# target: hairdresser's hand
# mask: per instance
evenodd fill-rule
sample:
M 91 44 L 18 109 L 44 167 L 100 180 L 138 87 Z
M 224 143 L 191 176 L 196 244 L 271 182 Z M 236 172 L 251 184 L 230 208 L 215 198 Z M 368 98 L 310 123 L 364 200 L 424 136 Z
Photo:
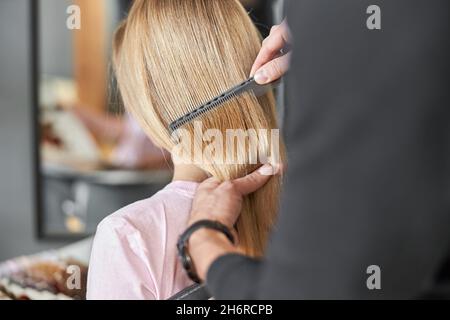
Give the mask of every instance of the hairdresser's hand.
M 222 182 L 213 177 L 208 179 L 201 183 L 196 192 L 191 211 L 190 223 L 203 219 L 217 220 L 232 229 L 241 212 L 243 196 L 250 194 L 262 187 L 277 170 L 270 164 L 266 164 L 257 170 L 241 178 L 233 180 Z
M 279 25 L 273 26 L 268 37 L 263 41 L 261 49 L 253 65 L 251 72 L 251 76 L 254 76 L 257 83 L 262 84 L 269 83 L 278 79 L 286 73 L 289 67 L 291 54 L 289 51 L 291 37 L 286 20 L 285 20 Z
M 216 220 L 224 224 L 232 230 L 236 221 L 240 214 L 242 207 L 243 196 L 251 193 L 259 189 L 269 180 L 271 176 L 278 173 L 279 169 L 273 167 L 269 164 L 267 164 L 254 172 L 244 177 L 232 181 L 220 182 L 214 178 L 210 178 L 206 180 L 198 187 L 193 203 L 189 225 L 199 220 L 205 219 Z M 212 262 L 220 256 L 227 253 L 238 252 L 239 250 L 231 244 L 227 238 L 221 233 L 213 230 L 201 229 L 193 234 L 189 241 L 189 250 L 200 279 L 205 279 L 207 271 Z

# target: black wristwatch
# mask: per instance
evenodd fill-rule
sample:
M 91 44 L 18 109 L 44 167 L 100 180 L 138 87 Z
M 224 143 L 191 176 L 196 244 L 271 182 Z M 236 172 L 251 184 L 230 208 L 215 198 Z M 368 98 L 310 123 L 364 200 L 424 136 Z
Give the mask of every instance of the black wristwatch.
M 228 227 L 217 221 L 209 220 L 199 220 L 187 228 L 180 236 L 177 244 L 178 254 L 181 261 L 183 267 L 186 271 L 190 279 L 197 283 L 200 283 L 200 280 L 198 276 L 194 265 L 188 250 L 188 241 L 191 235 L 196 231 L 202 228 L 212 229 L 221 232 L 234 244 L 234 238 Z

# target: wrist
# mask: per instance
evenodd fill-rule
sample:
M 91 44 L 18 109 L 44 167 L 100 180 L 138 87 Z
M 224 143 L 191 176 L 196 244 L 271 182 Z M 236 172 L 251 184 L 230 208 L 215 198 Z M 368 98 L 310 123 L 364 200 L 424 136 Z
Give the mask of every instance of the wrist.
M 201 220 L 206 220 L 215 221 L 220 223 L 225 226 L 230 230 L 234 230 L 234 225 L 225 219 L 222 219 L 216 215 L 210 214 L 204 215 L 206 214 L 197 214 L 194 212 L 191 213 L 191 218 L 188 222 L 189 226 Z M 202 231 L 206 230 L 209 231 L 216 231 L 212 229 L 203 228 Z
M 203 281 L 205 280 L 209 268 L 214 261 L 221 256 L 230 253 L 238 251 L 224 234 L 216 230 L 206 229 L 202 229 L 195 232 L 190 238 L 188 243 L 190 255 L 195 266 L 198 277 Z
M 209 242 L 212 243 L 230 243 L 230 242 L 224 234 L 219 231 L 205 228 L 201 229 L 200 229 L 193 233 L 189 239 L 188 244 L 189 248 L 197 248 L 202 245 Z
M 209 266 L 215 258 L 233 247 L 235 240 L 231 230 L 223 224 L 215 220 L 201 219 L 191 224 L 181 235 L 177 243 L 178 254 L 183 267 L 191 280 L 199 283 L 204 279 Z M 211 232 L 213 230 L 217 232 Z

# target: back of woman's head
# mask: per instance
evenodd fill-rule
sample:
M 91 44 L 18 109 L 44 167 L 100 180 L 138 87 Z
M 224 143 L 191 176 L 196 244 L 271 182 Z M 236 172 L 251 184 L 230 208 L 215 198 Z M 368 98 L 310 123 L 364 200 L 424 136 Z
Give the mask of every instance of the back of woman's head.
M 136 0 L 127 18 L 117 30 L 114 43 L 114 65 L 121 95 L 126 107 L 140 123 L 143 128 L 158 145 L 170 151 L 174 148 L 176 143 L 168 128 L 170 123 L 247 78 L 260 48 L 260 35 L 238 0 Z M 210 174 L 222 180 L 232 179 L 243 176 L 259 166 L 254 160 L 248 143 L 227 145 L 229 129 L 254 130 L 258 132 L 257 141 L 260 158 L 271 157 L 272 161 L 284 161 L 284 147 L 278 136 L 272 135 L 270 129 L 277 129 L 274 98 L 271 92 L 257 98 L 251 93 L 245 93 L 219 106 L 200 118 L 203 132 L 212 129 L 222 133 L 224 146 L 222 157 L 223 162 L 204 160 L 194 163 Z M 280 187 L 280 177 L 273 177 L 263 188 L 244 199 L 243 210 L 237 224 L 239 239 L 244 251 L 251 255 L 261 255 L 263 251 L 277 212 Z M 193 122 L 184 126 L 182 135 L 191 135 L 193 144 L 191 150 L 205 150 L 211 142 L 201 137 Z M 269 129 L 265 134 L 259 129 Z

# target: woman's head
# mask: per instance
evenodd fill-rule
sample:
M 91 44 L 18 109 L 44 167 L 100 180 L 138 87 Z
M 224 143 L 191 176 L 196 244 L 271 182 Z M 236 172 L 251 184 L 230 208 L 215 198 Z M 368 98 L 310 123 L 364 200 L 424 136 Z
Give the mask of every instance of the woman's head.
M 246 79 L 260 48 L 260 35 L 238 0 L 136 0 L 127 18 L 116 32 L 114 48 L 114 65 L 122 98 L 127 108 L 156 143 L 167 150 L 172 150 L 176 143 L 167 127 L 171 122 Z M 272 92 L 258 98 L 250 93 L 245 93 L 217 108 L 200 119 L 203 130 L 214 129 L 223 133 L 224 141 L 228 129 L 273 129 L 277 128 L 274 101 Z M 280 181 L 272 179 L 265 187 L 245 200 L 243 212 L 237 224 L 240 239 L 247 253 L 255 255 L 262 254 L 268 232 L 276 215 Z M 203 170 L 222 180 L 240 177 L 255 169 L 258 165 L 250 162 L 248 145 L 225 145 L 224 149 L 233 147 L 233 161 L 225 163 L 209 162 L 197 163 Z M 270 156 L 272 142 L 268 131 L 267 136 L 258 136 L 258 145 L 262 155 Z M 193 137 L 198 134 L 192 123 L 184 126 L 185 133 L 192 135 L 194 141 L 200 141 L 196 147 L 203 150 L 209 142 Z M 283 146 L 280 142 L 280 157 L 283 161 Z

